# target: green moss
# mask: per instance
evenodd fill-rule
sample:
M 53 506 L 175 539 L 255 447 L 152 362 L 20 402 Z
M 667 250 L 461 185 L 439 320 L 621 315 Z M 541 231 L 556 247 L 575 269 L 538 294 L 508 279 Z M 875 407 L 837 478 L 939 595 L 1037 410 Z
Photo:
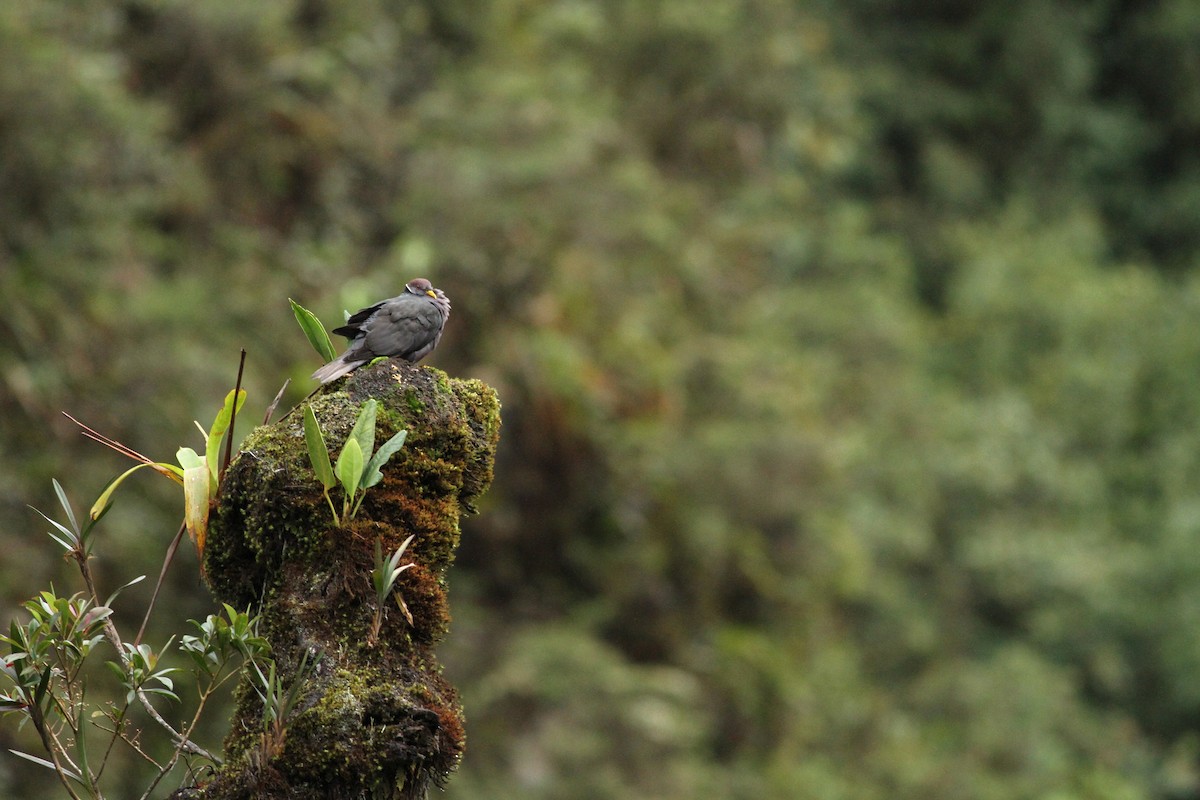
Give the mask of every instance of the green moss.
M 424 412 L 425 408 L 423 403 L 414 390 L 407 390 L 405 393 L 405 400 L 409 410 L 413 415 L 418 415 Z
M 230 762 L 202 796 L 222 799 L 239 796 L 324 797 L 336 785 L 338 797 L 383 792 L 378 796 L 421 797 L 426 783 L 443 779 L 456 764 L 464 743 L 461 708 L 431 649 L 450 625 L 444 580 L 459 541 L 459 517 L 489 485 L 499 430 L 499 405 L 493 391 L 478 381 L 458 381 L 435 369 L 385 363 L 358 370 L 337 389 L 325 389 L 310 401 L 335 459 L 364 402 L 372 396 L 379 402 L 376 442 L 407 429 L 407 442 L 385 467 L 383 481 L 368 492 L 358 518 L 341 528 L 334 524 L 308 460 L 300 413 L 253 432 L 228 471 L 211 526 L 205 560 L 210 585 L 218 598 L 240 607 L 260 605 L 263 635 L 271 642 L 281 675 L 287 683 L 304 653 L 321 656 L 321 665 L 304 686 L 303 711 L 292 721 L 284 751 L 267 764 L 257 757 L 262 710 L 258 696 L 242 686 L 227 747 Z M 388 608 L 378 643 L 367 644 L 376 601 L 369 577 L 375 541 L 392 550 L 411 534 L 415 537 L 407 552 L 416 564 L 397 583 L 415 619 L 411 627 L 395 606 Z

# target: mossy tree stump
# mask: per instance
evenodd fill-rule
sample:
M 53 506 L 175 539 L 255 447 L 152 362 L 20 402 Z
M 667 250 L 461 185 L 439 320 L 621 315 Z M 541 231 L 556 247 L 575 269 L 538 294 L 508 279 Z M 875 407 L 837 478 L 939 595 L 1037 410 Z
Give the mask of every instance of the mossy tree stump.
M 454 769 L 464 748 L 462 709 L 453 688 L 443 678 L 432 648 L 446 634 L 449 618 L 444 579 L 459 541 L 459 517 L 490 484 L 499 429 L 499 405 L 494 391 L 479 381 L 450 379 L 438 369 L 385 362 L 355 371 L 345 382 L 321 391 L 310 402 L 335 459 L 365 401 L 378 400 L 377 444 L 401 429 L 409 431 L 405 445 L 386 465 L 382 482 L 368 491 L 356 519 L 337 527 L 310 464 L 299 411 L 251 433 L 227 471 L 203 557 L 208 581 L 217 598 L 238 608 L 257 608 L 284 685 L 290 686 L 304 656 L 320 659 L 303 681 L 301 700 L 278 753 L 267 754 L 262 746 L 263 706 L 244 679 L 226 746 L 226 764 L 211 783 L 187 796 L 218 800 L 244 798 L 420 798 Z M 388 554 L 411 535 L 415 535 L 402 563 L 415 562 L 396 583 L 414 619 L 411 625 L 392 601 L 377 642 L 369 638 L 376 602 L 370 577 L 376 540 Z M 332 491 L 340 508 L 340 487 Z

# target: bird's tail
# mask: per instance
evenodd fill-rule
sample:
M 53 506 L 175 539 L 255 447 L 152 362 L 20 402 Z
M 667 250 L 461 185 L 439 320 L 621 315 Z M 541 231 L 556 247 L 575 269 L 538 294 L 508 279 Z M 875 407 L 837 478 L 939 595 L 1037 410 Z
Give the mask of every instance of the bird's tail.
M 326 384 L 349 373 L 362 364 L 362 361 L 353 361 L 346 359 L 346 355 L 343 355 L 326 364 L 318 369 L 312 374 L 312 378 L 319 381 L 322 384 Z

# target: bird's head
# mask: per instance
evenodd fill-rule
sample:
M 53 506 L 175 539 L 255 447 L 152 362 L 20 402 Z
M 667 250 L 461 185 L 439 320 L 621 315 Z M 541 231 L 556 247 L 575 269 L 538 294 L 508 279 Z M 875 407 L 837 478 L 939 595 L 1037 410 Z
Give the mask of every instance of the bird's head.
M 434 298 L 438 297 L 439 291 L 435 290 L 429 280 L 422 278 L 416 278 L 406 284 L 406 291 L 415 295 L 422 295 Z

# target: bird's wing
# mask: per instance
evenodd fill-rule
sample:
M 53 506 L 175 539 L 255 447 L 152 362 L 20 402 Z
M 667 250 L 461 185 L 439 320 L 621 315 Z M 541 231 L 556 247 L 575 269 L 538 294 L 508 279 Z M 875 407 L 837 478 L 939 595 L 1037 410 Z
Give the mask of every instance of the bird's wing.
M 442 317 L 436 306 L 422 298 L 401 296 L 385 303 L 376 317 L 365 327 L 366 333 L 364 341 L 367 348 L 375 354 L 408 357 L 426 347 L 439 333 L 443 323 Z
M 345 325 L 335 328 L 332 332 L 350 339 L 356 338 L 362 334 L 368 320 L 381 308 L 390 301 L 381 301 L 381 302 L 356 312 L 348 318 Z

